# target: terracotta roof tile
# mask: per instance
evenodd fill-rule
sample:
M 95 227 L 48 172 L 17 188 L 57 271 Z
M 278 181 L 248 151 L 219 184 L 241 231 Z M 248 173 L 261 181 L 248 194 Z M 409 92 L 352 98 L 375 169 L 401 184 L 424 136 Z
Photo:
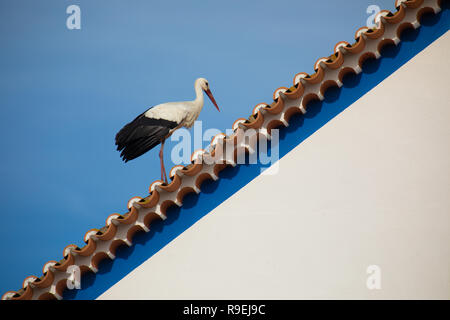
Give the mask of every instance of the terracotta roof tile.
M 299 73 L 295 75 L 292 88 L 282 87 L 274 91 L 274 101 L 269 105 L 263 103 L 256 105 L 250 117 L 238 119 L 232 124 L 233 133 L 230 137 L 223 134 L 215 136 L 208 150 L 198 150 L 192 154 L 192 164 L 185 166 L 174 166 L 170 172 L 171 182 L 166 186 L 160 179 L 152 183 L 149 190 L 150 194 L 146 198 L 136 197 L 130 199 L 127 206 L 129 211 L 122 215 L 116 213 L 109 216 L 104 227 L 90 230 L 85 234 L 84 240 L 86 244 L 81 249 L 75 245 L 68 245 L 63 251 L 63 259 L 58 262 L 50 261 L 44 265 L 42 277 L 30 276 L 24 280 L 22 288 L 17 291 L 7 291 L 1 299 L 23 300 L 28 299 L 62 299 L 69 274 L 65 272 L 70 265 L 78 265 L 83 274 L 88 271 L 98 272 L 99 263 L 106 258 L 114 259 L 117 248 L 122 245 L 131 246 L 135 233 L 139 231 L 149 232 L 153 220 L 166 219 L 167 210 L 171 205 L 181 206 L 185 195 L 194 192 L 201 193 L 201 183 L 207 179 L 219 180 L 219 172 L 229 165 L 235 166 L 235 159 L 228 159 L 216 164 L 197 163 L 198 159 L 205 159 L 218 153 L 223 154 L 224 142 L 229 139 L 237 140 L 237 136 L 247 129 L 258 129 L 255 134 L 261 134 L 270 138 L 270 130 L 281 125 L 288 126 L 290 117 L 296 113 L 307 113 L 308 102 L 315 99 L 323 100 L 325 92 L 331 86 L 341 87 L 345 75 L 349 73 L 360 73 L 364 61 L 370 58 L 379 58 L 381 49 L 388 44 L 399 44 L 402 31 L 407 28 L 416 28 L 420 26 L 420 19 L 423 14 L 430 12 L 439 13 L 442 0 L 397 0 L 395 4 L 397 11 L 392 13 L 383 9 L 376 17 L 377 27 L 370 29 L 366 27 L 358 29 L 355 35 L 355 43 L 339 42 L 335 45 L 333 55 L 318 59 L 314 66 L 315 74 Z M 254 152 L 243 142 L 235 146 L 234 158 L 241 152 Z

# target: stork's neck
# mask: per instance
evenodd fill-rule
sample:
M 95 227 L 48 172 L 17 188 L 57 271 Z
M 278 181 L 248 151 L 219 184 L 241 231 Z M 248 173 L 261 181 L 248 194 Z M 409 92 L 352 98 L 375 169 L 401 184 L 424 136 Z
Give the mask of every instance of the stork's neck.
M 204 102 L 204 98 L 203 91 L 199 82 L 197 81 L 196 80 L 194 87 L 195 87 L 196 97 L 194 101 L 193 101 L 196 106 L 200 109 L 203 107 Z

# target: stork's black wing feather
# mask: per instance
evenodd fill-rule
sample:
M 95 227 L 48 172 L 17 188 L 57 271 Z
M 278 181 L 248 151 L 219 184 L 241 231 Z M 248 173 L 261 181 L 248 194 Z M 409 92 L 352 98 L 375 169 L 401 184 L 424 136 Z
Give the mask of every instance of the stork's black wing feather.
M 116 134 L 115 141 L 118 151 L 121 151 L 121 156 L 125 162 L 136 158 L 150 150 L 156 146 L 169 134 L 170 130 L 177 126 L 176 122 L 163 119 L 148 118 L 143 113 L 131 122 L 126 125 Z

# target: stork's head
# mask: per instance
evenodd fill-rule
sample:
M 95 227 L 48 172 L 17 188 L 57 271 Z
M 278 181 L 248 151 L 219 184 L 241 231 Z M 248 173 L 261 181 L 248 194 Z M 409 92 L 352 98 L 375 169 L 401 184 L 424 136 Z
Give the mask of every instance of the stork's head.
M 196 80 L 196 84 L 198 84 L 206 94 L 207 94 L 211 101 L 220 113 L 220 110 L 210 90 L 209 86 L 209 82 L 204 78 L 200 78 Z

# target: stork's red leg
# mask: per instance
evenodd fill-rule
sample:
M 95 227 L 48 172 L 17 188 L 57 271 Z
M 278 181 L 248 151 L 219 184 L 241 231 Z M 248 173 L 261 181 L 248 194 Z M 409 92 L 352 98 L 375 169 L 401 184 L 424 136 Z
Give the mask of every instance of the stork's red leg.
M 165 182 L 167 185 L 167 178 L 164 165 L 163 155 L 164 141 L 165 143 L 164 139 L 161 143 L 161 147 L 159 155 L 160 159 L 161 169 L 161 180 Z

